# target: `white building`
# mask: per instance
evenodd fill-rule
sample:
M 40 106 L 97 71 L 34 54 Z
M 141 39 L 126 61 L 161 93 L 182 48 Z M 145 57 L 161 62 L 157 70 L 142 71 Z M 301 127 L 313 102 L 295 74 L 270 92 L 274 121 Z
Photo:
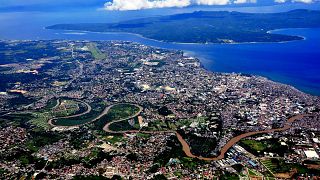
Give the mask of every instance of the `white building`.
M 315 150 L 311 149 L 304 151 L 305 154 L 308 159 L 319 159 L 319 156 Z

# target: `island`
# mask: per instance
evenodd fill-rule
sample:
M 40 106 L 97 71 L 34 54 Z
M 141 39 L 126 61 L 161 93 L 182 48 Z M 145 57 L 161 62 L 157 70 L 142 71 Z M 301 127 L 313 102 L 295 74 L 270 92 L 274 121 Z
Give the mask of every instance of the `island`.
M 301 9 L 287 12 L 277 13 L 245 13 L 230 11 L 197 11 L 192 13 L 180 14 L 165 16 L 147 18 L 132 20 L 116 23 L 90 23 L 68 24 L 58 24 L 46 27 L 47 29 L 85 31 L 96 32 L 112 32 L 131 33 L 140 35 L 146 38 L 167 42 L 188 43 L 234 43 L 257 42 L 282 42 L 287 41 L 302 40 L 303 37 L 270 33 L 271 30 L 286 28 L 311 28 L 320 27 L 320 11 L 305 10 Z

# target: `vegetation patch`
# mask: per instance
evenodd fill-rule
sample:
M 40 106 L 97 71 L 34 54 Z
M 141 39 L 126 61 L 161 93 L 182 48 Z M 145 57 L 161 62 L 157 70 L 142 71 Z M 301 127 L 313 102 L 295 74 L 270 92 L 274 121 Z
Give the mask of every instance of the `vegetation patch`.
M 316 169 L 309 169 L 307 166 L 299 164 L 290 163 L 286 163 L 284 160 L 280 159 L 270 158 L 272 159 L 261 160 L 261 164 L 262 162 L 273 174 L 277 174 L 282 173 L 290 174 L 290 176 L 300 174 L 307 174 L 320 175 L 320 170 Z
M 187 135 L 184 131 L 180 130 L 178 131 L 180 134 L 186 141 L 187 141 L 190 146 L 191 151 L 193 155 L 205 157 L 211 157 L 215 155 L 212 153 L 215 148 L 217 144 L 217 139 L 215 138 L 200 137 L 192 133 L 187 133 Z
M 94 58 L 94 59 L 98 60 L 105 59 L 106 57 L 106 55 L 100 51 L 100 50 L 95 43 L 89 43 L 87 46 L 89 50 Z
M 114 135 L 112 136 L 108 136 L 104 138 L 106 142 L 108 142 L 112 144 L 116 144 L 118 142 L 123 142 L 125 140 L 123 136 L 121 135 Z
M 171 129 L 169 128 L 167 123 L 161 120 L 154 120 L 156 121 L 149 122 L 147 127 L 143 127 L 142 130 L 151 131 L 162 131 Z
M 279 139 L 273 139 L 263 140 L 259 141 L 251 139 L 243 139 L 240 141 L 240 145 L 246 149 L 248 151 L 253 154 L 257 156 L 264 156 L 264 152 L 268 152 L 277 154 L 281 156 L 282 156 L 286 153 L 288 153 L 291 151 L 289 147 L 285 145 L 281 145 L 278 140 Z
M 102 102 L 98 101 L 100 102 L 95 102 L 90 104 L 91 108 L 92 108 L 90 112 L 81 116 L 68 118 L 61 118 L 56 119 L 54 123 L 55 125 L 64 126 L 74 126 L 84 124 L 91 121 L 101 114 L 104 110 L 106 106 L 104 102 Z
M 260 141 L 250 140 L 246 139 L 242 139 L 244 140 L 241 140 L 241 143 L 245 144 L 246 146 L 251 147 L 252 150 L 259 152 L 265 150 L 267 147 L 269 145 Z
M 131 119 L 125 120 L 118 122 L 112 123 L 109 127 L 110 130 L 115 131 L 121 131 L 136 130 L 140 129 L 140 126 L 138 121 L 137 118 L 133 118 Z
M 84 103 L 77 101 L 69 99 L 62 99 L 61 101 L 60 99 L 60 104 L 52 110 L 52 115 L 55 117 L 64 117 L 79 114 L 85 112 L 87 109 L 86 105 Z
M 135 106 L 137 105 L 127 104 L 118 104 L 116 105 L 115 105 L 111 108 L 110 109 L 108 113 L 97 121 L 95 123 L 95 127 L 98 129 L 102 129 L 106 123 L 111 122 L 117 120 L 126 119 L 133 116 L 134 115 L 139 112 L 139 107 Z

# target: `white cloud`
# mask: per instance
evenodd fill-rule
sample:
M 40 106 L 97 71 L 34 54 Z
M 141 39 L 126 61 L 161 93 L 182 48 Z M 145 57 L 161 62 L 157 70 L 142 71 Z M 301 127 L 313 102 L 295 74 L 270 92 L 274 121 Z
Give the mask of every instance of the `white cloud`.
M 276 3 L 284 3 L 288 0 L 275 0 Z
M 250 3 L 255 3 L 258 1 L 256 0 L 235 0 L 234 3 L 237 4 Z
M 142 9 L 161 8 L 180 7 L 185 7 L 191 5 L 191 4 L 190 0 L 158 0 L 154 1 L 146 0 L 113 0 L 113 2 L 109 2 L 105 3 L 105 9 L 110 10 L 138 10 Z
M 297 2 L 308 3 L 312 3 L 314 1 L 312 0 L 292 0 L 292 2 Z
M 194 3 L 200 5 L 225 5 L 230 3 L 230 0 L 195 0 Z
M 181 7 L 186 7 L 192 5 L 225 5 L 233 3 L 233 1 L 238 4 L 241 3 L 249 3 L 256 2 L 256 0 L 114 0 L 111 2 L 106 2 L 104 6 L 106 10 L 138 10 L 143 9 L 160 8 Z
M 110 2 L 110 0 L 106 4 L 105 2 L 104 9 L 109 10 L 137 10 L 144 9 L 161 8 L 182 7 L 186 7 L 192 5 L 221 5 L 234 4 L 255 3 L 260 0 L 114 0 Z M 273 1 L 277 3 L 293 2 L 310 3 L 317 1 L 315 0 L 271 0 L 269 1 Z
M 291 2 L 295 3 L 293 2 L 307 3 L 307 4 L 315 2 L 312 0 L 291 0 L 291 1 Z M 284 3 L 290 1 L 290 0 L 279 0 L 275 0 L 276 3 Z

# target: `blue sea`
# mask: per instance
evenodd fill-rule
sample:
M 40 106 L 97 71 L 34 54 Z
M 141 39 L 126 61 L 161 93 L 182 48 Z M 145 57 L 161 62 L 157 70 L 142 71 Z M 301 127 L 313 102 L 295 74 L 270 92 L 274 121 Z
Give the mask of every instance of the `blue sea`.
M 286 29 L 276 30 L 271 33 L 305 36 L 305 40 L 299 41 L 279 43 L 257 43 L 235 44 L 188 44 L 166 43 L 147 39 L 133 34 L 117 33 L 98 33 L 76 32 L 69 32 L 43 29 L 44 27 L 55 24 L 60 23 L 99 22 L 115 22 L 130 19 L 179 13 L 190 12 L 197 10 L 234 10 L 244 12 L 281 12 L 299 8 L 295 6 L 284 6 L 237 8 L 221 8 L 195 7 L 183 9 L 152 10 L 121 12 L 109 12 L 93 9 L 80 9 L 67 12 L 41 12 L 37 11 L 27 12 L 0 12 L 0 39 L 27 40 L 52 39 L 89 40 L 119 40 L 132 41 L 148 45 L 162 48 L 183 50 L 188 54 L 199 58 L 206 69 L 216 72 L 232 72 L 259 75 L 263 76 L 275 81 L 291 85 L 304 92 L 314 95 L 320 96 L 320 28 L 308 29 Z M 320 6 L 312 6 L 313 9 L 320 10 Z M 308 8 L 307 5 L 302 8 Z

